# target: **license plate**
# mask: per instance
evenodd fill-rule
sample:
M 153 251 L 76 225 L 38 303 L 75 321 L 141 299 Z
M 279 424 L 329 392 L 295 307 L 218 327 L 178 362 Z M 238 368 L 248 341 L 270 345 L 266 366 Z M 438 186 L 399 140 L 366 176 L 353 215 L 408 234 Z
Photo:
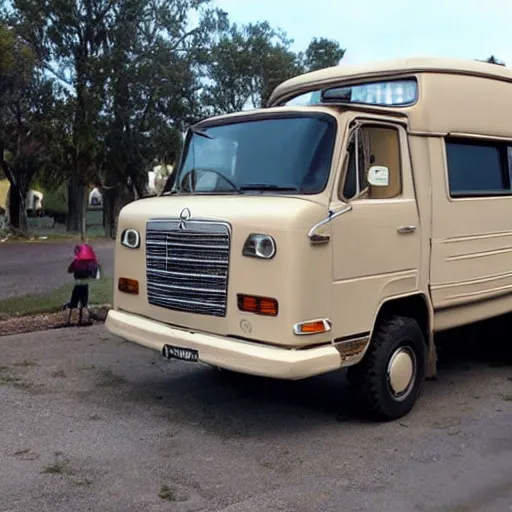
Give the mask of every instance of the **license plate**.
M 184 361 L 193 362 L 198 362 L 198 351 L 190 349 L 172 346 L 170 345 L 164 345 L 163 352 L 164 357 L 168 359 L 176 359 Z

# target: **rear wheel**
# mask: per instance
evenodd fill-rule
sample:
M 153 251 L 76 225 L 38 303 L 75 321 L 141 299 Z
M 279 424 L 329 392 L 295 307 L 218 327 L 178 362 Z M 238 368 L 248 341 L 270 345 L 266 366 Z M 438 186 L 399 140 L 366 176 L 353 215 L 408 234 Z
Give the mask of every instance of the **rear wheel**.
M 413 318 L 395 316 L 382 322 L 377 328 L 367 352 L 361 363 L 348 369 L 348 380 L 354 385 L 370 415 L 376 419 L 389 421 L 405 416 L 413 408 L 421 390 L 425 377 L 427 351 L 425 338 L 417 322 Z

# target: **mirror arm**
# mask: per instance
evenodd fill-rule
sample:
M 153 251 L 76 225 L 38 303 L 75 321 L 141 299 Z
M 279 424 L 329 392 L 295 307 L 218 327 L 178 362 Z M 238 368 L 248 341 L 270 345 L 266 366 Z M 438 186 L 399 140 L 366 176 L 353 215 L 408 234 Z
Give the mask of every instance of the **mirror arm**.
M 328 243 L 330 239 L 330 234 L 320 234 L 316 233 L 317 230 L 329 223 L 334 219 L 352 210 L 352 205 L 349 204 L 337 212 L 329 212 L 329 216 L 316 224 L 310 229 L 308 233 L 308 237 L 312 244 L 321 244 Z

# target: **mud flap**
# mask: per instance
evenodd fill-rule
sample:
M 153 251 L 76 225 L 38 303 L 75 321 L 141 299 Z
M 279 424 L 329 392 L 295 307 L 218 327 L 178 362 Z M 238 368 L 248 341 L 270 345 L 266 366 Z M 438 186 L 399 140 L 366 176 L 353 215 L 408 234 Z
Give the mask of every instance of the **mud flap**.
M 426 379 L 435 379 L 437 375 L 437 352 L 436 347 L 434 341 L 434 337 L 432 332 L 429 337 L 428 349 L 426 371 Z

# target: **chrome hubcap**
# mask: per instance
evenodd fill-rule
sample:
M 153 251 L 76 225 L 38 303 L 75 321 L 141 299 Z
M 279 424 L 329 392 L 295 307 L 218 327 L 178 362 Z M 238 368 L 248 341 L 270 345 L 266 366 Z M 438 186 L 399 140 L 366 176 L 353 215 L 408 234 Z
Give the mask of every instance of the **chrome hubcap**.
M 412 350 L 408 347 L 400 347 L 395 351 L 390 359 L 387 370 L 388 384 L 390 391 L 395 399 L 403 400 L 410 392 L 414 384 L 416 371 L 416 359 Z

